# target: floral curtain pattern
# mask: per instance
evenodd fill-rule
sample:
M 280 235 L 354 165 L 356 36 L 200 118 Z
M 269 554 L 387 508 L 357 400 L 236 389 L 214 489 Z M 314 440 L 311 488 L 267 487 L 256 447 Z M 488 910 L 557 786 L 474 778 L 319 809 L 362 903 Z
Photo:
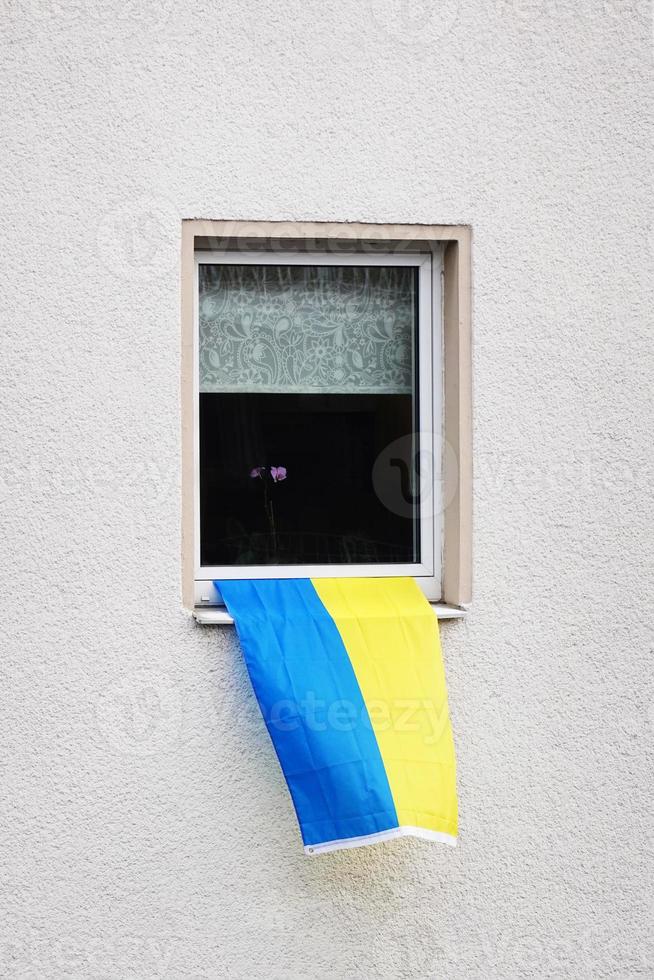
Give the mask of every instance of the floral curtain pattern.
M 199 335 L 200 391 L 205 392 L 298 392 L 407 394 L 413 391 L 414 349 L 413 341 L 416 312 L 415 269 L 404 267 L 321 266 L 246 266 L 201 264 L 199 271 Z

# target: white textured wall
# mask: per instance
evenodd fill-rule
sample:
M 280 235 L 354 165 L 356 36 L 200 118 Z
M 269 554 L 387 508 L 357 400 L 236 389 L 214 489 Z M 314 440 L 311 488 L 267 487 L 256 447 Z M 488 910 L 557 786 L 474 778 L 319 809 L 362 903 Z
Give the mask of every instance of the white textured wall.
M 646 856 L 654 723 L 647 576 L 651 566 L 651 290 L 646 141 L 651 28 L 646 0 L 417 0 L 226 2 L 5 0 L 1 11 L 4 132 L 0 201 L 3 247 L 2 597 L 1 968 L 8 977 L 332 978 L 651 977 Z M 230 631 L 198 627 L 182 613 L 180 596 L 179 219 L 193 217 L 471 223 L 474 229 L 475 429 L 475 605 L 468 622 L 442 627 L 460 775 L 461 841 L 457 851 L 408 841 L 315 859 L 304 858 L 288 798 Z

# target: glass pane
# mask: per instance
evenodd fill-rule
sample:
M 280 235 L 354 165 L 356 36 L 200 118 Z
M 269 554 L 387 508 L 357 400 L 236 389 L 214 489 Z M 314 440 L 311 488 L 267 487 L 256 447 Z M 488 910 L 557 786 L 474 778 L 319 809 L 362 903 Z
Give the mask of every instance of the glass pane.
M 417 418 L 417 270 L 405 267 L 200 266 L 200 451 L 201 561 L 203 565 L 406 563 L 420 561 L 418 507 L 413 497 L 412 464 Z M 375 461 L 388 453 L 402 485 L 402 506 L 396 506 L 379 483 Z
M 205 265 L 200 267 L 200 391 L 205 392 L 381 392 L 411 395 L 413 366 L 412 346 L 415 316 L 415 271 L 407 267 L 309 266 L 249 266 Z

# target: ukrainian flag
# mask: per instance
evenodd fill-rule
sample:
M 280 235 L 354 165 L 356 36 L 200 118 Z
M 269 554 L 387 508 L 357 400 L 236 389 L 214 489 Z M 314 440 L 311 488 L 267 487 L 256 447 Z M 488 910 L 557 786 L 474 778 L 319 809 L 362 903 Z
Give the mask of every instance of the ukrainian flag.
M 406 834 L 455 845 L 457 833 L 457 808 L 454 751 L 436 616 L 415 581 L 410 577 L 219 581 L 215 583 L 234 619 L 252 684 L 291 793 L 307 854 L 370 844 Z

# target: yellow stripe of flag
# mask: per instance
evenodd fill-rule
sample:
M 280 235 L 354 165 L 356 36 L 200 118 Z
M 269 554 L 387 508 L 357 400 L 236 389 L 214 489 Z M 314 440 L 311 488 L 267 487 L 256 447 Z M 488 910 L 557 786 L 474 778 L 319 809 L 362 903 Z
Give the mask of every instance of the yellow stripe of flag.
M 457 836 L 457 806 L 454 751 L 437 620 L 428 602 L 416 582 L 410 578 L 336 579 L 311 579 L 316 591 L 335 623 L 349 656 L 370 717 L 394 800 L 400 826 L 413 826 Z

